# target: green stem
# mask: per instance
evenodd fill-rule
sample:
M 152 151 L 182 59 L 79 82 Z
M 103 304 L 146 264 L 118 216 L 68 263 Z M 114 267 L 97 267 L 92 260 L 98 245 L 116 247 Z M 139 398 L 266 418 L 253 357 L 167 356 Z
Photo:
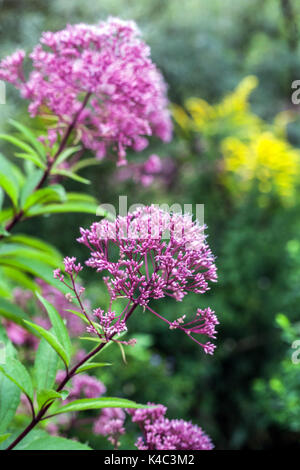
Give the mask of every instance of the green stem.
M 50 174 L 53 165 L 58 157 L 64 149 L 67 143 L 69 137 L 75 127 L 81 113 L 87 104 L 92 93 L 87 93 L 81 107 L 76 114 L 71 124 L 69 125 L 57 151 L 52 159 L 48 159 L 47 166 L 40 180 L 36 186 L 34 192 L 42 188 L 47 179 Z M 17 213 L 16 213 L 11 221 L 6 225 L 5 230 L 9 233 L 13 227 L 19 222 L 21 221 L 24 215 L 24 211 L 22 209 Z M 0 240 L 4 238 L 4 235 L 0 235 Z
M 41 408 L 37 415 L 35 416 L 29 424 L 17 438 L 8 446 L 6 450 L 10 450 L 14 449 L 19 442 L 23 440 L 26 435 L 43 419 L 46 413 L 53 403 L 52 401 Z M 61 381 L 56 390 L 58 392 L 62 390 L 67 383 L 76 373 L 79 367 L 81 366 L 90 359 L 103 349 L 107 345 L 107 341 L 106 343 L 102 343 L 89 353 L 70 370 L 66 374 L 65 378 Z M 126 320 L 128 319 L 138 305 L 138 303 L 134 303 L 130 310 L 126 315 Z M 115 335 L 113 334 L 108 338 L 108 342 L 112 340 Z

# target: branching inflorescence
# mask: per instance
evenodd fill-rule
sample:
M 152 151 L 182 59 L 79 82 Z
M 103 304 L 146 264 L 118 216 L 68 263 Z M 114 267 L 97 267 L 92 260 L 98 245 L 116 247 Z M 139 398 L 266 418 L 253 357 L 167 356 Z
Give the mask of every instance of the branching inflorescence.
M 126 148 L 131 147 L 138 152 L 147 146 L 149 136 L 155 135 L 164 141 L 170 141 L 172 129 L 170 115 L 167 107 L 166 86 L 160 73 L 151 60 L 149 47 L 141 40 L 139 31 L 135 23 L 109 17 L 108 21 L 94 25 L 78 24 L 57 32 L 44 32 L 39 43 L 29 57 L 32 62 L 32 70 L 27 81 L 24 73 L 23 66 L 26 55 L 22 49 L 0 62 L 0 79 L 11 83 L 21 91 L 22 97 L 30 101 L 29 110 L 31 116 L 53 114 L 56 118 L 56 123 L 48 129 L 48 143 L 52 146 L 76 118 L 74 129 L 85 147 L 95 152 L 98 158 L 103 158 L 112 146 L 118 151 L 118 165 L 126 164 Z
M 142 207 L 124 217 L 118 216 L 114 222 L 104 220 L 95 223 L 88 229 L 81 229 L 81 236 L 78 241 L 88 247 L 91 253 L 85 264 L 105 274 L 103 279 L 108 289 L 111 300 L 108 313 L 98 307 L 93 312 L 102 334 L 89 318 L 89 331 L 101 336 L 107 340 L 127 329 L 126 323 L 129 317 L 137 306 L 149 311 L 167 323 L 170 329 L 180 329 L 202 347 L 206 353 L 212 354 L 215 346 L 211 342 L 202 343 L 192 335 L 199 334 L 215 339 L 215 326 L 219 323 L 211 308 L 198 309 L 194 317 L 187 322 L 185 314 L 172 321 L 167 319 L 150 306 L 150 300 L 156 300 L 168 296 L 180 302 L 189 293 L 203 294 L 209 289 L 208 282 L 217 280 L 214 258 L 204 236 L 204 227 L 193 221 L 190 214 L 169 213 L 153 205 L 146 207 Z M 75 264 L 75 259 L 67 258 L 65 262 L 66 270 L 72 277 L 72 289 L 74 289 L 75 282 L 73 278 L 83 267 Z M 129 301 L 121 314 L 112 311 L 112 302 L 121 296 Z M 55 276 L 65 282 L 60 271 L 55 271 Z

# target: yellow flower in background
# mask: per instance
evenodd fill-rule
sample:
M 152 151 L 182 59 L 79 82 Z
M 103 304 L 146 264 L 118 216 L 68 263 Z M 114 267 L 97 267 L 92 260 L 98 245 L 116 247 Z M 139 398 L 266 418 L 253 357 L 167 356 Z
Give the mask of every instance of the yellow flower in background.
M 173 106 L 173 115 L 176 122 L 188 136 L 192 133 L 200 134 L 216 155 L 222 155 L 223 161 L 221 179 L 226 187 L 236 195 L 248 192 L 255 183 L 265 202 L 272 192 L 276 192 L 285 203 L 291 202 L 294 194 L 295 187 L 300 176 L 300 151 L 289 144 L 286 131 L 287 125 L 295 119 L 295 113 L 288 111 L 280 112 L 271 124 L 266 122 L 251 111 L 249 100 L 251 93 L 258 85 L 258 79 L 254 76 L 249 76 L 244 78 L 234 91 L 226 96 L 217 104 L 211 105 L 201 98 L 191 98 L 186 101 L 184 109 L 178 106 Z
M 204 100 L 199 98 L 190 98 L 185 103 L 186 111 L 179 106 L 173 105 L 173 116 L 178 125 L 186 132 L 192 131 L 199 132 L 206 136 L 222 135 L 231 133 L 245 135 L 258 130 L 262 123 L 259 117 L 249 111 L 249 97 L 251 93 L 257 86 L 258 82 L 256 77 L 252 76 L 248 76 L 239 84 L 233 92 L 228 95 L 219 103 L 211 105 Z
M 225 184 L 231 189 L 236 192 L 243 192 L 249 190 L 255 180 L 258 184 L 258 188 L 261 193 L 269 193 L 274 190 L 281 198 L 291 199 L 294 194 L 294 189 L 299 177 L 300 151 L 294 148 L 286 141 L 277 137 L 270 132 L 264 132 L 254 137 L 246 143 L 234 137 L 225 138 L 221 145 L 224 158 Z

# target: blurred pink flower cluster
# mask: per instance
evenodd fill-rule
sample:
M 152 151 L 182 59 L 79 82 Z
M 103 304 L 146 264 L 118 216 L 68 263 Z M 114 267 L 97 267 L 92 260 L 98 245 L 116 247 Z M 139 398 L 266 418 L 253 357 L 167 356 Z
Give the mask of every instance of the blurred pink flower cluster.
M 71 309 L 79 311 L 78 307 L 74 304 L 70 305 L 70 302 L 62 292 L 47 283 L 41 279 L 36 279 L 35 281 L 40 288 L 42 296 L 51 303 L 65 320 L 70 334 L 73 337 L 77 337 L 85 331 L 84 325 L 80 318 L 67 311 Z M 36 348 L 39 342 L 38 338 L 37 338 L 21 326 L 11 321 L 5 320 L 4 323 L 8 337 L 15 345 L 25 345 Z M 14 295 L 14 302 L 26 311 L 28 308 L 28 302 L 34 299 L 33 295 L 31 291 L 19 288 L 15 288 L 13 293 Z M 39 309 L 40 313 L 34 317 L 34 322 L 43 327 L 49 329 L 51 325 L 43 305 L 35 298 L 35 308 Z M 85 299 L 84 303 L 86 307 L 89 307 L 89 301 Z
M 85 148 L 90 149 L 96 153 L 97 158 L 103 158 L 111 147 L 118 152 L 118 165 L 126 164 L 126 148 L 131 147 L 137 151 L 143 150 L 148 144 L 148 137 L 154 135 L 165 141 L 171 140 L 172 127 L 166 94 L 166 86 L 161 74 L 151 60 L 149 47 L 142 41 L 139 30 L 134 22 L 121 20 L 117 18 L 110 18 L 105 22 L 94 25 L 80 24 L 67 26 L 63 31 L 43 33 L 40 42 L 29 56 L 32 62 L 32 70 L 27 81 L 23 69 L 25 54 L 21 49 L 0 63 L 0 79 L 11 83 L 21 91 L 22 97 L 30 101 L 29 110 L 31 116 L 52 112 L 57 118 L 57 123 L 48 130 L 48 142 L 52 146 L 71 124 L 76 120 L 74 127 Z
M 181 419 L 168 420 L 165 416 L 167 409 L 162 405 L 147 404 L 155 406 L 154 408 L 144 409 L 135 409 L 128 410 L 132 417 L 132 421 L 138 424 L 144 436 L 138 438 L 136 445 L 139 450 L 210 450 L 214 447 L 209 436 L 206 435 L 201 428 Z
M 170 157 L 162 159 L 157 154 L 151 154 L 145 162 L 139 163 L 130 163 L 126 166 L 121 168 L 116 171 L 116 178 L 118 182 L 122 182 L 126 180 L 133 179 L 137 183 L 141 184 L 143 187 L 147 187 L 153 184 L 154 180 L 158 180 L 165 185 L 169 185 L 173 180 L 176 173 L 176 166 L 174 162 Z

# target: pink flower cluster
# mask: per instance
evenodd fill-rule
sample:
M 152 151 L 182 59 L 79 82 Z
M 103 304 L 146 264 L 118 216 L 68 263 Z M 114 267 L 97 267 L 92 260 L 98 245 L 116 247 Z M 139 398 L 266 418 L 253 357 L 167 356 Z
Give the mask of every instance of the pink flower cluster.
M 106 340 L 115 335 L 127 331 L 127 327 L 124 319 L 122 320 L 121 316 L 117 314 L 113 311 L 106 312 L 100 308 L 96 308 L 98 309 L 93 310 L 94 315 L 97 319 Z M 96 332 L 93 329 L 92 332 Z
M 185 322 L 186 314 L 176 320 L 170 323 L 169 328 L 172 329 L 180 329 L 184 331 L 187 335 L 195 334 L 199 334 L 208 336 L 210 338 L 215 339 L 217 334 L 215 327 L 219 322 L 214 312 L 209 308 L 203 309 L 198 309 L 193 319 L 189 322 Z M 213 354 L 215 347 L 212 343 L 208 342 L 203 345 L 204 351 L 208 354 Z
M 125 419 L 125 414 L 123 410 L 119 408 L 104 408 L 101 413 L 98 419 L 95 421 L 93 429 L 94 433 L 100 435 L 107 436 L 109 441 L 113 444 L 115 448 L 119 446 L 119 437 L 125 433 L 124 423 Z
M 141 163 L 131 163 L 116 170 L 115 177 L 117 183 L 123 182 L 127 180 L 132 180 L 136 183 L 141 185 L 146 188 L 152 185 L 155 181 L 159 181 L 159 184 L 165 186 L 169 186 L 173 184 L 175 180 L 177 172 L 177 168 L 175 162 L 171 157 L 166 157 L 162 159 L 157 154 L 151 154 L 145 162 Z
M 94 377 L 90 376 L 86 374 L 79 374 L 81 375 L 76 375 L 72 378 L 71 389 L 68 398 L 65 402 L 81 398 L 97 398 L 101 396 L 106 392 L 106 388 L 104 384 L 100 381 Z M 65 371 L 59 371 L 56 377 L 56 381 L 59 382 L 63 380 L 65 376 Z
M 207 335 L 213 338 L 215 333 L 214 327 L 218 322 L 211 309 L 198 310 L 195 319 L 185 325 L 169 321 L 152 309 L 149 305 L 150 299 L 158 299 L 169 296 L 180 302 L 190 291 L 199 294 L 205 293 L 209 289 L 208 281 L 216 282 L 217 278 L 213 255 L 205 240 L 204 227 L 193 221 L 191 215 L 176 213 L 170 213 L 153 205 L 146 207 L 140 208 L 124 217 L 118 216 L 114 222 L 104 220 L 95 223 L 88 229 L 81 228 L 81 237 L 77 240 L 89 248 L 91 254 L 86 264 L 100 272 L 104 272 L 108 274 L 103 278 L 108 288 L 112 301 L 119 297 L 124 297 L 129 300 L 128 309 L 131 305 L 139 305 L 148 310 L 169 324 L 171 328 L 179 327 L 195 341 L 202 346 L 207 353 L 212 353 L 214 346 L 210 343 L 204 345 L 190 335 L 193 333 Z M 123 312 L 125 323 L 127 318 L 126 308 Z
M 169 112 L 167 108 L 166 86 L 160 73 L 151 60 L 149 47 L 141 40 L 140 33 L 134 22 L 129 22 L 114 18 L 109 19 L 96 25 L 79 24 L 67 26 L 63 31 L 43 33 L 40 42 L 29 56 L 32 62 L 32 70 L 26 82 L 23 71 L 24 51 L 18 51 L 0 63 L 0 79 L 5 80 L 20 89 L 22 96 L 30 101 L 29 110 L 32 117 L 50 110 L 57 118 L 57 125 L 50 129 L 48 136 L 49 144 L 53 145 L 57 139 L 65 133 L 66 128 L 74 121 L 77 134 L 85 147 L 96 152 L 97 158 L 103 158 L 112 147 L 119 153 L 118 165 L 126 163 L 126 148 L 131 147 L 137 151 L 143 150 L 148 144 L 148 136 L 155 135 L 164 141 L 171 140 L 172 126 Z
M 146 409 L 135 409 L 128 410 L 132 417 L 132 421 L 138 424 L 143 433 L 143 437 L 138 438 L 136 445 L 139 450 L 210 450 L 214 447 L 209 436 L 206 435 L 201 428 L 183 420 L 176 419 L 170 420 L 165 417 L 166 409 L 163 405 L 159 405 L 154 408 Z M 154 405 L 150 403 L 148 405 Z
M 130 163 L 129 165 L 118 170 L 117 175 L 118 181 L 123 181 L 129 179 L 133 179 L 137 183 L 143 184 L 141 186 L 147 187 L 151 185 L 156 177 L 161 175 L 163 168 L 162 162 L 159 156 L 155 154 L 151 154 L 145 162 L 141 163 Z

